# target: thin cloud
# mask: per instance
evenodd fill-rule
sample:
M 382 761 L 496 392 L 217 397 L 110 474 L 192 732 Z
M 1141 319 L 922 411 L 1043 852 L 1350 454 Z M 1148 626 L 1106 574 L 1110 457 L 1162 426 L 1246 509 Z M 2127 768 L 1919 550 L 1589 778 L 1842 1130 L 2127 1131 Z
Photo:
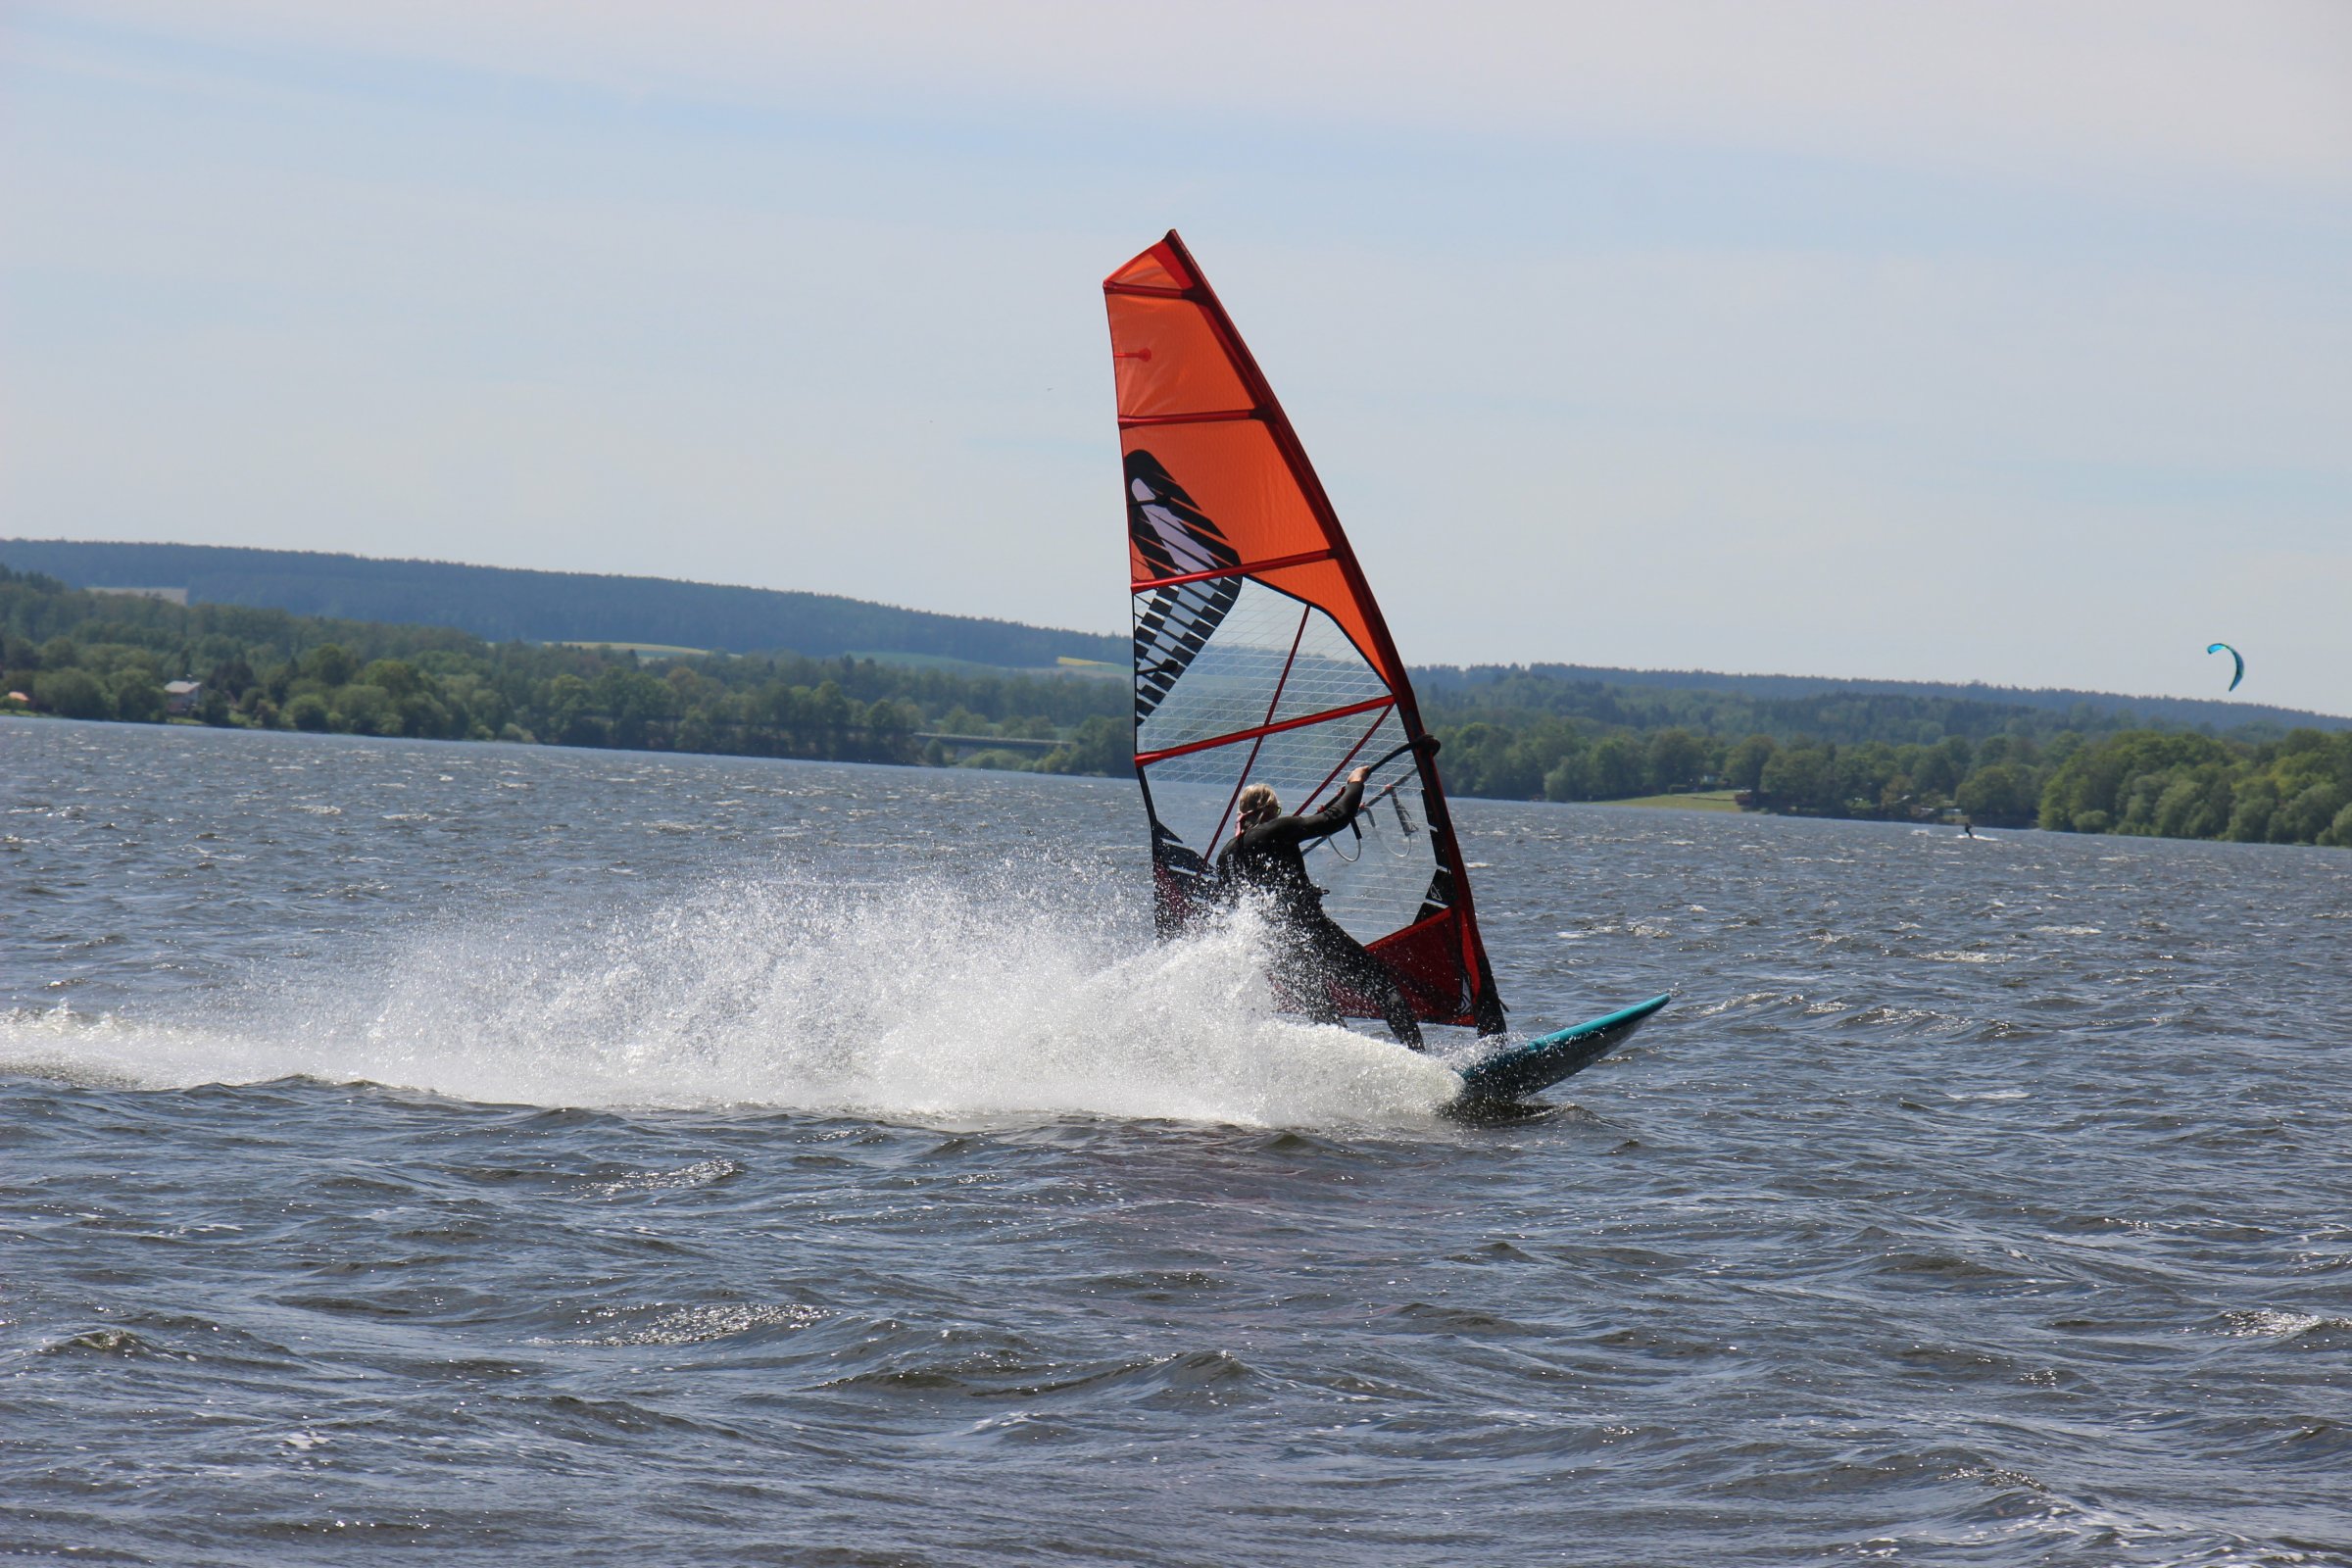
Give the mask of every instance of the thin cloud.
M 320 6 L 306 0 L 218 0 L 195 15 L 164 0 L 101 0 L 75 8 L 75 17 L 263 49 L 324 50 L 587 85 L 625 95 L 681 95 L 847 107 L 883 100 L 1123 110 L 1140 137 L 1181 137 L 1200 120 L 1230 116 L 1526 137 L 1631 136 L 1886 160 L 2060 179 L 2112 178 L 2162 172 L 2341 187 L 2352 182 L 2352 8 L 2336 4 L 2129 0 L 1896 6 L 1866 0 L 1687 0 L 1642 4 L 1266 3 L 1262 0 L 1194 0 L 1177 19 L 1156 8 L 1071 0 L 935 1 L 835 6 L 628 0 L 412 0 L 390 7 Z

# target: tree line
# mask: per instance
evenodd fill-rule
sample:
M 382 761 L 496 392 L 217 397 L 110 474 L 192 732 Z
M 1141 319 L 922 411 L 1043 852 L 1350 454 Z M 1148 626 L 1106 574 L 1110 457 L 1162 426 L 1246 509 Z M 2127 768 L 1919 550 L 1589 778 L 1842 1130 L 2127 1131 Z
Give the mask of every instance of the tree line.
M 453 628 L 331 619 L 266 609 L 95 595 L 0 565 L 0 687 L 61 716 L 153 722 L 166 718 L 166 681 L 201 682 L 190 718 L 210 725 L 877 762 L 973 765 L 1117 776 L 1129 771 L 1129 693 L 1124 680 L 919 667 L 846 657 L 703 655 L 649 658 L 613 648 L 486 641 Z M 2352 733 L 2253 725 L 2224 735 L 2144 726 L 2129 711 L 2045 708 L 1906 694 L 1832 692 L 1793 697 L 1612 685 L 1520 669 L 1436 683 L 1425 709 L 1453 794 L 1517 800 L 1600 801 L 1716 789 L 1768 811 L 1901 820 L 1963 814 L 1982 824 L 2352 847 Z
M 1958 815 L 1982 825 L 2352 848 L 2352 731 L 2294 730 L 2228 736 L 2131 727 L 2088 735 L 2072 728 L 2037 737 L 2026 723 L 2015 733 L 1945 736 L 1934 742 L 1830 741 L 1801 733 L 1784 741 L 1758 731 L 1731 739 L 1673 726 L 1654 731 L 1601 730 L 1574 720 L 1541 716 L 1517 721 L 1485 717 L 1454 725 L 1436 723 L 1447 787 L 1457 794 L 1560 801 L 1599 801 L 1718 789 L 1738 792 L 1754 808 L 1785 813 L 1884 820 L 1936 820 Z
M 1042 754 L 961 746 L 956 760 L 989 765 L 1108 771 L 1102 755 L 1125 743 L 1125 683 L 1082 676 L 993 674 L 894 664 L 867 659 L 711 655 L 644 660 L 628 650 L 560 644 L 491 643 L 451 628 L 340 620 L 232 605 L 190 605 L 72 590 L 53 580 L 0 566 L 0 692 L 22 692 L 37 709 L 68 717 L 154 722 L 167 717 L 167 681 L 201 682 L 190 717 L 205 724 L 452 740 L 480 740 L 894 763 L 946 762 L 950 750 L 925 734 L 1067 742 Z

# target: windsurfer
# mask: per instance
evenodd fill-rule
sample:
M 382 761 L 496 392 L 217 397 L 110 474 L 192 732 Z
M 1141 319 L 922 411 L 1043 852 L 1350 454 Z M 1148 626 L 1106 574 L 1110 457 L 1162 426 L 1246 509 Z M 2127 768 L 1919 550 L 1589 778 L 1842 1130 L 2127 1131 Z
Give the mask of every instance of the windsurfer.
M 1359 810 L 1369 768 L 1358 766 L 1331 805 L 1314 813 L 1286 815 L 1273 789 L 1259 782 L 1249 786 L 1239 795 L 1239 830 L 1218 854 L 1217 866 L 1222 884 L 1231 891 L 1255 893 L 1276 927 L 1275 977 L 1302 1010 L 1321 1022 L 1338 1023 L 1342 1015 L 1329 996 L 1328 985 L 1335 982 L 1379 1006 L 1396 1038 L 1415 1051 L 1425 1049 L 1418 1023 L 1393 972 L 1322 910 L 1323 892 L 1309 880 L 1301 846 L 1347 828 Z

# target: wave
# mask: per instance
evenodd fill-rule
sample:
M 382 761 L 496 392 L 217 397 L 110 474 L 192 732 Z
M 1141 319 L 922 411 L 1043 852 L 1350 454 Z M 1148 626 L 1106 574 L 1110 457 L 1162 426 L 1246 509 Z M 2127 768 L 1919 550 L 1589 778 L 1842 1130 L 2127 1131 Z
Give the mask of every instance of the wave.
M 1428 1119 L 1459 1084 L 1444 1066 L 1378 1038 L 1277 1016 L 1257 958 L 1263 934 L 1249 914 L 1192 940 L 1143 947 L 1067 887 L 925 883 L 824 888 L 748 880 L 714 882 L 678 901 L 609 908 L 591 921 L 507 908 L 445 918 L 278 978 L 249 980 L 172 1019 L 48 1011 L 0 1015 L 0 1069 L 121 1087 L 164 1089 L 299 1078 L 399 1087 L 483 1102 L 593 1107 L 773 1107 L 930 1119 L 1092 1115 L 1289 1127 Z

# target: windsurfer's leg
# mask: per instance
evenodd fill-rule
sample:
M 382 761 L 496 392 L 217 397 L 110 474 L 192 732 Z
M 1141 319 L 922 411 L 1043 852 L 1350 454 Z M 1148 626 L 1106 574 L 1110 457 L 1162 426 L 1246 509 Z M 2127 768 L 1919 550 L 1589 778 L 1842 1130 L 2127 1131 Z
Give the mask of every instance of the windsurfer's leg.
M 1336 1025 L 1343 1021 L 1343 1014 L 1330 997 L 1327 979 L 1332 971 L 1311 933 L 1294 928 L 1284 931 L 1277 940 L 1272 974 L 1282 994 L 1297 1010 L 1315 1022 Z
M 1371 963 L 1384 990 L 1377 993 L 1381 1000 L 1387 1024 L 1396 1039 L 1412 1050 L 1418 1052 L 1427 1049 L 1418 1023 L 1400 987 L 1387 969 L 1372 958 Z
M 1326 916 L 1320 920 L 1315 934 L 1317 953 L 1331 977 L 1379 1005 L 1394 1036 L 1401 1043 L 1416 1051 L 1424 1049 L 1423 1037 L 1412 1009 L 1394 974 L 1378 958 Z

